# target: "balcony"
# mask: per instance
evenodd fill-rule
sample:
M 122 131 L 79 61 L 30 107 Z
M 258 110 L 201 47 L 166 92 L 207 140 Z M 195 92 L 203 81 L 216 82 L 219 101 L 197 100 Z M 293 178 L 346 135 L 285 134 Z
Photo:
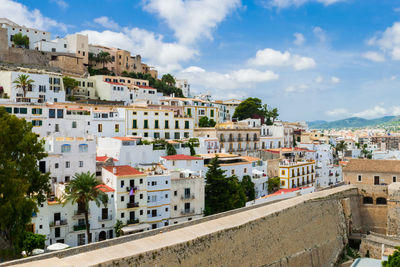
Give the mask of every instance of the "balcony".
M 82 224 L 77 224 L 79 225 L 74 225 L 73 229 L 74 231 L 78 231 L 85 230 L 86 229 L 86 225 Z
M 181 214 L 184 215 L 194 214 L 195 212 L 195 210 L 193 209 L 183 209 L 182 211 L 181 209 Z
M 139 202 L 136 202 L 132 203 L 127 203 L 127 208 L 135 208 L 139 207 Z
M 108 215 L 107 217 L 99 216 L 98 219 L 99 222 L 108 221 L 112 220 L 112 215 Z
M 128 192 L 132 191 L 130 190 L 133 189 L 133 191 L 137 191 L 137 187 L 135 186 L 133 187 L 126 187 L 126 191 Z
M 195 198 L 194 194 L 183 194 L 185 195 L 181 195 L 181 200 L 195 199 L 193 198 Z
M 67 225 L 67 220 L 65 219 L 63 220 L 59 220 L 50 222 L 50 227 L 60 226 Z
M 139 219 L 130 219 L 126 221 L 128 222 L 127 223 L 128 225 L 135 224 L 139 223 Z
M 75 210 L 74 212 L 73 219 L 80 218 L 84 217 L 84 211 L 80 210 Z

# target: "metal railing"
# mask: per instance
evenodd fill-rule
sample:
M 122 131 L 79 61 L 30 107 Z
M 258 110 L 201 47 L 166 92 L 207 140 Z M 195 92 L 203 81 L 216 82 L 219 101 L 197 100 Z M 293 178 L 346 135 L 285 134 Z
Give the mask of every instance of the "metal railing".
M 127 203 L 127 208 L 134 208 L 139 207 L 139 202 L 136 202 L 132 203 Z
M 86 229 L 86 225 L 82 224 L 77 224 L 79 225 L 74 225 L 73 228 L 74 231 L 78 231 L 85 230 Z
M 99 222 L 105 221 L 109 221 L 112 220 L 112 215 L 108 215 L 107 217 L 99 216 L 98 219 Z
M 62 219 L 64 220 L 58 220 L 50 222 L 50 227 L 58 226 L 67 225 L 68 223 L 66 219 Z
M 183 194 L 185 195 L 181 195 L 181 199 L 183 200 L 188 199 L 194 199 L 195 197 L 195 195 L 193 194 Z
M 181 214 L 194 214 L 195 212 L 195 210 L 193 209 L 183 209 L 182 211 L 181 209 Z

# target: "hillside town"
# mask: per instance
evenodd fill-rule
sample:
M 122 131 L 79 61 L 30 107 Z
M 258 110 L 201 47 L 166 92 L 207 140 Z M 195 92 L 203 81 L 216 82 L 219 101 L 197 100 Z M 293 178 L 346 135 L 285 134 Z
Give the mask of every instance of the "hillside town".
M 391 199 L 399 196 L 394 186 L 400 176 L 400 134 L 383 128 L 335 129 L 313 129 L 304 121 L 285 121 L 280 119 L 278 110 L 273 103 L 264 103 L 256 96 L 238 99 L 219 99 L 208 93 L 191 91 L 190 81 L 170 74 L 160 74 L 159 70 L 142 61 L 142 56 L 117 47 L 108 47 L 94 43 L 87 35 L 77 33 L 63 37 L 54 37 L 51 32 L 23 26 L 7 18 L 0 18 L 0 117 L 23 119 L 43 146 L 43 155 L 37 161 L 37 170 L 47 181 L 49 191 L 44 193 L 45 199 L 33 211 L 26 228 L 28 232 L 44 236 L 45 250 L 36 249 L 36 254 L 94 243 L 158 229 L 160 233 L 170 226 L 203 219 L 207 216 L 239 208 L 266 204 L 351 185 L 362 188 L 361 217 L 378 216 L 364 229 L 353 228 L 353 234 L 363 235 L 371 232 L 383 235 L 399 235 L 398 209 L 386 206 Z M 395 247 L 378 252 L 363 245 L 359 253 L 375 253 L 374 257 L 390 256 Z M 85 202 L 78 193 L 85 187 L 91 195 Z M 3 125 L 1 137 L 6 141 L 6 134 L 13 133 Z M 8 138 L 9 145 L 19 146 L 14 139 Z M 24 257 L 34 255 L 33 251 L 25 251 Z M 376 210 L 382 207 L 386 208 L 383 213 Z

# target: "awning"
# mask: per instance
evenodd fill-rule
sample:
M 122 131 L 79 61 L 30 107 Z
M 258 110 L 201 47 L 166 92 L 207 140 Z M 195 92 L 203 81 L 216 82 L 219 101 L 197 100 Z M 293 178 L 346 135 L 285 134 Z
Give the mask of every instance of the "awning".
M 139 225 L 127 226 L 124 227 L 120 230 L 122 230 L 124 234 L 126 234 L 134 232 L 138 232 L 144 230 L 145 230 L 150 227 L 152 227 L 148 224 L 137 224 Z

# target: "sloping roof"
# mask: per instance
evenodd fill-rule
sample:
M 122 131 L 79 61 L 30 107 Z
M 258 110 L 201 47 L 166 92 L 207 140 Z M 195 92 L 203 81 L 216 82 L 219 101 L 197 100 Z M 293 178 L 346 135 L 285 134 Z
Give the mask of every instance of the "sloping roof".
M 382 160 L 362 159 L 351 159 L 343 169 L 344 172 L 365 172 L 386 173 L 400 173 L 400 160 Z
M 96 156 L 96 161 L 103 162 L 104 162 L 108 159 L 112 157 L 102 156 Z M 119 161 L 116 159 L 112 158 L 114 162 L 115 161 Z
M 96 188 L 97 188 L 103 192 L 112 192 L 116 191 L 112 188 L 104 184 L 102 184 L 95 187 Z
M 124 165 L 120 166 L 107 166 L 103 167 L 103 168 L 112 173 L 114 168 L 116 169 L 116 173 L 113 175 L 120 176 L 139 175 L 143 175 L 144 173 L 128 165 Z
M 203 158 L 191 156 L 188 155 L 178 154 L 177 155 L 163 156 L 162 158 L 166 159 L 167 160 L 200 160 Z

